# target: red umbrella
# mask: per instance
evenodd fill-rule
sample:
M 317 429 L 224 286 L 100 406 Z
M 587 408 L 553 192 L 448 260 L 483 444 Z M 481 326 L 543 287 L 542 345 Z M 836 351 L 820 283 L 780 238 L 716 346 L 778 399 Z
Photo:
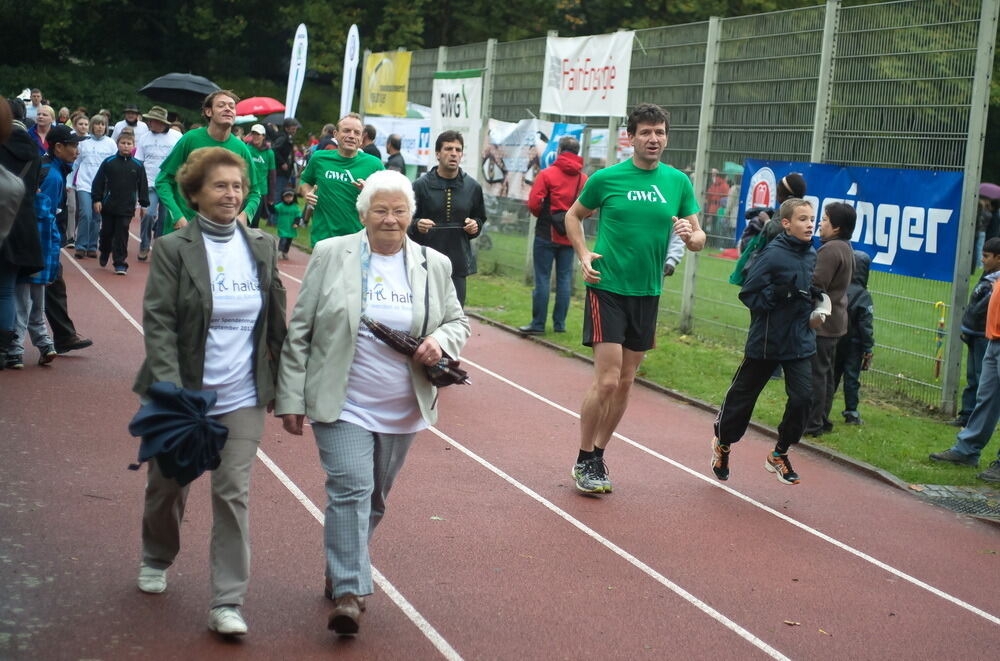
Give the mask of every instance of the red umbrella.
M 269 97 L 252 97 L 242 101 L 236 105 L 236 111 L 237 115 L 264 115 L 284 111 L 285 107 L 281 102 Z

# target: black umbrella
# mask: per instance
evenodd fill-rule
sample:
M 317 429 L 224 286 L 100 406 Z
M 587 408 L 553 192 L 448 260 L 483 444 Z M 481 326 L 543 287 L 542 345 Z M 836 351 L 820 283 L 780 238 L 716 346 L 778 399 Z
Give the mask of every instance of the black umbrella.
M 423 339 L 416 338 L 408 333 L 392 329 L 385 325 L 362 314 L 361 320 L 372 332 L 377 338 L 399 353 L 408 356 L 413 356 Z M 424 365 L 428 380 L 434 385 L 440 387 L 456 384 L 470 384 L 471 382 L 466 371 L 460 367 L 460 363 L 442 350 L 442 358 L 434 365 L 430 366 Z
M 215 83 L 203 77 L 191 74 L 177 73 L 169 73 L 155 79 L 139 90 L 140 93 L 153 100 L 182 107 L 199 108 L 207 95 L 220 89 Z
M 207 415 L 217 400 L 217 392 L 180 388 L 170 382 L 156 382 L 149 387 L 145 396 L 150 400 L 142 406 L 129 424 L 129 433 L 142 438 L 138 457 L 139 463 L 129 465 L 130 470 L 138 470 L 141 463 L 156 457 L 158 467 L 165 477 L 175 479 L 182 486 L 189 484 L 206 470 L 215 470 L 221 463 L 220 453 L 228 437 L 228 428 Z
M 270 123 L 280 127 L 285 117 L 283 112 L 274 112 L 263 117 L 260 121 L 265 124 Z

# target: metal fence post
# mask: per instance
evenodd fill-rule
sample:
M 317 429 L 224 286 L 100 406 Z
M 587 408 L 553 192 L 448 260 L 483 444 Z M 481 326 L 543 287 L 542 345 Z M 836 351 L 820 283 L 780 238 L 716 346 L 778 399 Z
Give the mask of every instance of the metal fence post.
M 437 66 L 436 71 L 444 71 L 447 63 L 447 46 L 439 46 L 437 54 Z
M 942 409 L 951 414 L 955 413 L 964 343 L 960 341 L 961 319 L 966 303 L 969 276 L 976 256 L 972 255 L 975 238 L 975 228 L 978 209 L 978 188 L 981 177 L 984 145 L 994 54 L 1000 0 L 982 0 L 977 40 L 977 52 L 973 77 L 967 138 L 965 154 L 963 191 L 958 244 L 951 294 L 947 344 L 945 348 L 941 400 Z
M 824 23 L 820 64 L 818 78 L 813 130 L 810 154 L 810 161 L 816 163 L 822 162 L 826 151 L 826 131 L 829 119 L 829 107 L 835 57 L 837 23 L 840 6 L 840 0 L 827 0 Z
M 361 69 L 362 73 L 362 79 L 361 92 L 359 102 L 359 113 L 363 118 L 366 116 L 367 108 L 367 96 L 366 92 L 367 82 L 367 78 L 364 74 L 367 70 L 367 65 L 369 58 L 372 53 L 371 49 L 364 49 Z
M 695 155 L 694 189 L 699 198 L 704 200 L 711 144 L 710 128 L 713 121 L 717 66 L 719 51 L 721 20 L 717 17 L 710 17 L 705 52 L 698 132 Z M 688 252 L 685 268 L 681 300 L 680 329 L 682 333 L 690 333 L 693 327 L 693 315 L 699 252 Z

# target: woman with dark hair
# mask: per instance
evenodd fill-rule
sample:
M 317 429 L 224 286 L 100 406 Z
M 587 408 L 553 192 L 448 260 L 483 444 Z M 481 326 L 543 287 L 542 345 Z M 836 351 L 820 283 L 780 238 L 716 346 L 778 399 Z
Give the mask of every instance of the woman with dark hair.
M 245 160 L 225 148 L 212 147 L 194 151 L 176 176 L 187 205 L 195 212 L 188 225 L 160 239 L 154 252 L 143 303 L 143 326 L 146 356 L 133 388 L 142 397 L 154 382 L 169 382 L 183 388 L 214 391 L 218 398 L 209 413 L 230 430 L 217 468 L 211 474 L 212 509 L 211 564 L 212 595 L 208 628 L 224 635 L 244 635 L 248 628 L 240 612 L 249 582 L 249 522 L 248 507 L 250 472 L 263 429 L 265 410 L 273 405 L 279 353 L 285 336 L 285 291 L 278 276 L 275 241 L 268 235 L 235 222 L 249 187 Z M 150 462 L 142 526 L 142 559 L 137 587 L 145 593 L 162 593 L 166 588 L 166 573 L 180 549 L 180 529 L 188 489 L 163 475 L 155 460 Z

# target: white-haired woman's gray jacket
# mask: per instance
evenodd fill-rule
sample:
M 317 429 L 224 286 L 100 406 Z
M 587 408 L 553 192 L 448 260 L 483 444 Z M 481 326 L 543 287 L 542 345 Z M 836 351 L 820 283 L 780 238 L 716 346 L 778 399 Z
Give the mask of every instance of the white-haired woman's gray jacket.
M 280 359 L 276 415 L 303 414 L 318 422 L 330 423 L 339 419 L 346 397 L 348 375 L 354 358 L 362 305 L 361 294 L 361 275 L 362 231 L 354 234 L 326 239 L 317 243 L 306 271 Z M 444 255 L 405 239 L 404 246 L 406 267 L 413 298 L 411 335 L 420 336 L 427 310 L 427 335 L 435 338 L 446 353 L 457 359 L 472 330 L 458 302 L 451 278 L 451 263 Z M 423 366 L 410 361 L 411 379 L 422 416 L 430 425 L 437 421 L 436 390 L 427 379 Z

